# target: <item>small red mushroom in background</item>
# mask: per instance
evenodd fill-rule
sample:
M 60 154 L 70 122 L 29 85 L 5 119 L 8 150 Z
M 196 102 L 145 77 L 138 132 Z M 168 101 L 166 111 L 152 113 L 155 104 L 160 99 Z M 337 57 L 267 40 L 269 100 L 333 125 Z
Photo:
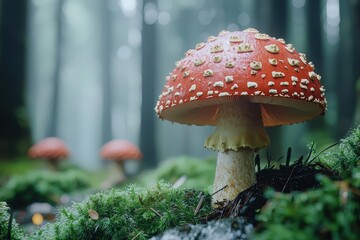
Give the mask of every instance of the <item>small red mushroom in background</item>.
M 124 162 L 127 160 L 138 160 L 142 158 L 142 153 L 140 149 L 136 145 L 131 142 L 127 140 L 118 139 L 114 139 L 103 145 L 100 151 L 100 156 L 105 160 L 111 160 L 115 162 L 117 167 L 117 173 L 116 179 L 113 184 L 118 184 L 126 180 L 127 176 L 124 170 Z M 108 185 L 110 184 L 105 184 Z
M 65 143 L 60 139 L 55 137 L 50 137 L 42 140 L 33 145 L 28 151 L 28 155 L 30 158 L 39 159 L 43 159 L 47 160 L 50 165 L 54 170 L 58 170 L 59 168 L 59 162 L 62 160 L 66 159 L 69 155 L 69 150 Z
M 265 127 L 289 124 L 306 121 L 325 113 L 326 107 L 325 90 L 321 83 L 321 77 L 314 72 L 314 65 L 306 59 L 305 54 L 297 52 L 292 44 L 288 44 L 282 39 L 276 39 L 251 28 L 246 30 L 233 32 L 225 31 L 220 32 L 218 36 L 210 36 L 207 41 L 197 44 L 194 49 L 189 50 L 185 53 L 185 57 L 176 63 L 176 67 L 169 75 L 155 108 L 156 113 L 159 118 L 188 125 L 211 125 L 216 126 L 216 131 L 205 140 L 205 147 L 218 152 L 217 163 L 214 184 L 214 192 L 223 189 L 213 196 L 213 205 L 224 200 L 233 200 L 237 194 L 256 183 L 254 152 L 269 145 L 269 138 L 265 131 Z

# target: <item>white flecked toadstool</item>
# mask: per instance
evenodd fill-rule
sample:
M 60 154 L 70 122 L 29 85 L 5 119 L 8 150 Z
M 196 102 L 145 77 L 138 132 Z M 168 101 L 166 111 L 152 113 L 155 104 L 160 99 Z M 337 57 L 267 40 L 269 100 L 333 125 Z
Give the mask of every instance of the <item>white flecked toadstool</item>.
M 131 142 L 127 140 L 119 139 L 113 139 L 102 146 L 100 152 L 100 156 L 105 160 L 109 160 L 114 161 L 117 167 L 117 175 L 115 179 L 112 184 L 117 184 L 125 181 L 127 177 L 124 171 L 124 162 L 128 160 L 138 160 L 142 158 L 142 153 L 140 149 L 136 145 Z
M 200 43 L 196 45 L 195 49 L 187 51 L 184 58 L 176 63 L 176 67 L 167 78 L 167 81 L 156 105 L 155 110 L 158 117 L 169 121 L 192 125 L 212 125 L 217 126 L 215 132 L 205 140 L 205 147 L 218 151 L 217 164 L 214 185 L 214 192 L 228 185 L 228 187 L 213 196 L 213 202 L 234 199 L 238 193 L 246 189 L 256 183 L 254 156 L 254 152 L 269 145 L 269 139 L 263 127 L 296 123 L 306 121 L 325 113 L 326 107 L 325 91 L 320 81 L 320 76 L 314 72 L 313 63 L 308 63 L 304 54 L 296 52 L 293 45 L 285 43 L 284 39 L 275 39 L 254 29 L 247 30 L 233 32 L 223 31 L 217 36 L 208 37 L 208 43 Z
M 65 143 L 60 139 L 55 137 L 49 137 L 44 139 L 43 139 L 32 146 L 28 151 L 28 156 L 35 159 L 39 158 L 47 160 L 49 164 L 53 170 L 59 170 L 59 162 L 64 159 L 66 159 L 69 155 L 69 150 Z

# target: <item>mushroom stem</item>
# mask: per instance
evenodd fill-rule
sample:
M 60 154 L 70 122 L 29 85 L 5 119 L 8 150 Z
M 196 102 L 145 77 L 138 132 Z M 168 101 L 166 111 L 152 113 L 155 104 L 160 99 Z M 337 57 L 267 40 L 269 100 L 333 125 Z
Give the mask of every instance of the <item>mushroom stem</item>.
M 227 185 L 227 188 L 213 196 L 213 202 L 227 200 L 233 200 L 238 193 L 246 189 L 256 183 L 254 157 L 254 152 L 258 149 L 265 147 L 269 144 L 269 139 L 265 131 L 262 120 L 260 105 L 258 104 L 242 102 L 238 102 L 230 104 L 224 104 L 219 107 L 219 116 L 216 129 L 213 134 L 208 137 L 205 142 L 205 147 L 218 151 L 217 165 L 214 184 L 214 192 Z
M 222 201 L 225 199 L 229 200 L 233 200 L 237 195 L 239 193 L 256 183 L 254 152 L 251 148 L 241 148 L 237 151 L 230 150 L 223 152 L 218 152 L 217 164 L 216 169 L 215 178 L 213 188 L 214 193 L 223 187 L 228 186 L 217 193 L 213 197 L 213 203 L 218 201 Z

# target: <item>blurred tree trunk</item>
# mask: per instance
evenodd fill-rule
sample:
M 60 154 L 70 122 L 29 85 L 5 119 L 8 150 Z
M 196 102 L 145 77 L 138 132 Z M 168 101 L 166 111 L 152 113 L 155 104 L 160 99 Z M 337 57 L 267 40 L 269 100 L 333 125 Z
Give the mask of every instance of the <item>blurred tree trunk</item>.
M 353 8 L 355 20 L 354 18 L 354 39 L 358 39 L 358 41 L 353 42 L 355 43 L 354 49 L 354 55 L 356 56 L 360 56 L 360 40 L 359 42 L 360 36 L 360 0 L 356 0 L 355 2 L 354 0 L 354 6 Z M 360 69 L 358 66 L 359 63 L 355 61 L 354 63 L 355 75 L 357 79 L 356 88 L 356 97 L 357 99 L 355 112 L 354 117 L 354 124 L 360 124 Z
M 256 3 L 257 6 L 255 8 L 257 11 L 256 15 L 260 17 L 257 20 L 257 26 L 261 27 L 260 31 L 266 31 L 266 33 L 274 37 L 278 38 L 282 38 L 286 39 L 287 33 L 287 19 L 288 9 L 287 5 L 288 1 L 286 0 L 271 0 L 265 1 L 257 0 Z
M 63 7 L 66 0 L 58 0 L 57 2 L 58 6 L 56 7 L 57 11 L 56 22 L 57 24 L 56 29 L 57 33 L 56 40 L 56 47 L 55 66 L 53 78 L 53 87 L 52 106 L 49 112 L 50 116 L 49 116 L 47 136 L 57 136 L 58 134 L 57 130 L 58 126 L 58 122 L 59 100 L 61 76 L 62 59 L 63 33 Z
M 354 32 L 356 31 L 354 14 L 353 10 L 355 6 L 352 1 L 339 1 L 340 7 L 340 14 L 341 18 L 340 25 L 340 41 L 337 55 L 338 65 L 337 77 L 339 85 L 337 85 L 338 105 L 343 107 L 338 108 L 338 122 L 336 132 L 336 138 L 340 138 L 343 137 L 352 125 L 356 100 L 355 91 L 356 80 L 357 80 L 356 72 L 359 67 L 358 54 L 357 56 L 358 51 L 356 47 L 358 44 L 355 39 L 348 36 L 353 36 Z
M 0 157 L 13 157 L 20 153 L 19 145 L 21 141 L 28 138 L 28 131 L 25 116 L 25 112 L 23 112 L 24 100 L 25 65 L 26 47 L 26 36 L 27 0 L 21 0 L 17 1 L 9 0 L 2 0 L 0 11 L 0 110 L 1 127 L 0 134 Z
M 108 3 L 105 1 L 101 2 L 102 11 L 101 15 L 102 23 L 102 34 L 105 38 L 102 38 L 102 67 L 103 71 L 102 72 L 103 76 L 102 83 L 102 127 L 102 136 L 101 143 L 104 144 L 113 138 L 112 128 L 111 123 L 111 110 L 112 106 L 111 105 L 112 99 L 111 88 L 112 90 L 111 83 L 112 79 L 111 78 L 111 57 L 110 59 L 111 45 L 112 47 L 111 40 L 113 39 L 111 36 L 111 28 L 112 24 L 111 17 L 110 13 L 108 9 Z
M 140 147 L 143 153 L 144 158 L 141 168 L 151 168 L 156 166 L 158 162 L 155 141 L 155 119 L 154 108 L 157 98 L 156 87 L 157 54 L 156 41 L 157 39 L 156 24 L 146 24 L 143 19 L 142 34 L 142 96 L 141 113 L 140 140 Z M 152 3 L 156 4 L 157 1 L 154 0 L 144 1 L 144 7 L 146 3 Z

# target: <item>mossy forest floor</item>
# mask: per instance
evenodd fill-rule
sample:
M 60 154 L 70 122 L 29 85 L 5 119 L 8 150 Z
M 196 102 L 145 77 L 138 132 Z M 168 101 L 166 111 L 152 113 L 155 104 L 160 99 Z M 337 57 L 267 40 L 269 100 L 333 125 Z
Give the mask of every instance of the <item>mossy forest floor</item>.
M 0 206 L 0 239 L 38 239 L 146 239 L 161 233 L 167 229 L 192 224 L 197 224 L 220 219 L 241 217 L 254 226 L 254 230 L 248 238 L 253 239 L 360 239 L 360 127 L 356 127 L 337 145 L 316 154 L 312 147 L 307 156 L 295 158 L 291 155 L 291 149 L 288 150 L 284 163 L 280 164 L 267 160 L 266 167 L 260 168 L 260 158 L 256 157 L 257 167 L 257 183 L 237 196 L 233 201 L 218 202 L 218 209 L 211 208 L 211 193 L 208 186 L 201 189 L 192 181 L 203 171 L 192 160 L 186 164 L 192 169 L 187 176 L 188 180 L 180 187 L 176 187 L 161 180 L 153 188 L 148 187 L 150 177 L 146 175 L 132 184 L 128 184 L 125 188 L 114 188 L 90 195 L 88 199 L 59 210 L 56 221 L 41 227 L 31 234 L 24 233 L 17 223 L 11 220 L 7 205 L 3 202 Z M 165 179 L 172 182 L 181 177 L 186 171 L 181 165 L 169 165 L 157 171 L 155 179 Z M 208 172 L 214 173 L 214 165 L 206 161 Z

